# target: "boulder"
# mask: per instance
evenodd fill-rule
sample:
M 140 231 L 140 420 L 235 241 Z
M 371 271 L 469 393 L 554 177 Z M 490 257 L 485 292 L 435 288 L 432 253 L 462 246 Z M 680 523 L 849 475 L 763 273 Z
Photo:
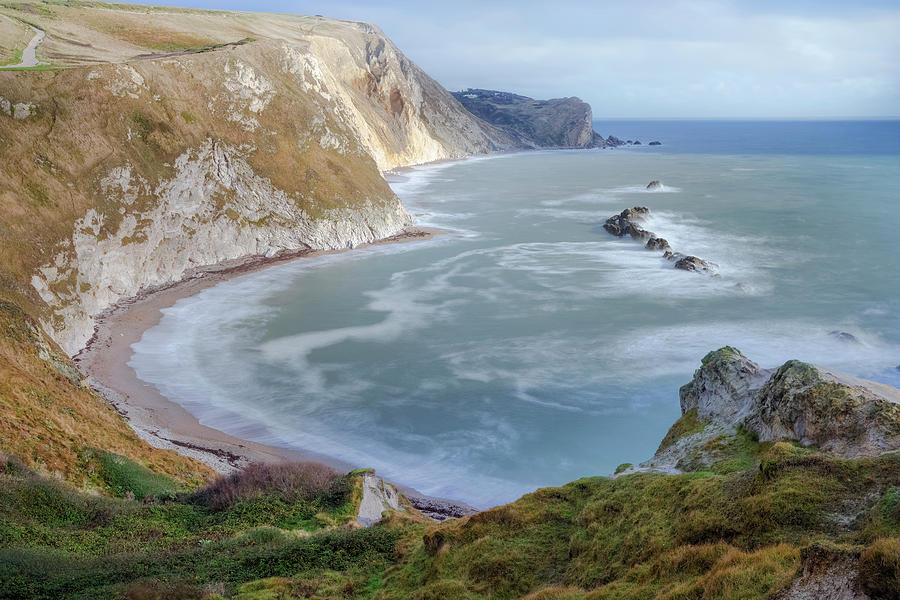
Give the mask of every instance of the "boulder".
M 635 140 L 634 143 L 634 145 L 641 145 L 641 142 L 639 140 Z
M 652 180 L 646 187 L 647 190 L 658 190 L 663 188 L 663 186 L 659 180 Z
M 647 145 L 652 146 L 658 146 L 662 145 L 661 142 L 657 141 L 652 141 Z

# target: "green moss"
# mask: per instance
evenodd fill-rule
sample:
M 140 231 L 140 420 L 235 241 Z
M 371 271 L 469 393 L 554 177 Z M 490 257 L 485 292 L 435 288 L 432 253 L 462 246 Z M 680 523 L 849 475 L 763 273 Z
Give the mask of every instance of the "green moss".
M 623 463 L 619 465 L 618 465 L 615 470 L 614 474 L 619 474 L 633 467 L 633 463 Z
M 710 352 L 701 359 L 701 364 L 704 366 L 721 363 L 730 362 L 736 359 L 740 359 L 745 358 L 739 350 L 730 346 L 726 346 L 717 350 Z

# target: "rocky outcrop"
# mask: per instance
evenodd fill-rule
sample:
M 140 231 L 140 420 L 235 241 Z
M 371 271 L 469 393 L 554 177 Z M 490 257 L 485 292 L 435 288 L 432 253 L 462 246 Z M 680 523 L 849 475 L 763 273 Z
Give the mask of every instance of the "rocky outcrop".
M 59 6 L 33 16 L 47 33 L 48 56 L 87 67 L 48 72 L 0 73 L 0 159 L 5 167 L 0 172 L 1 284 L 36 310 L 44 328 L 70 355 L 78 352 L 92 335 L 94 317 L 115 303 L 149 288 L 174 283 L 209 265 L 242 258 L 263 257 L 300 250 L 347 248 L 396 234 L 412 221 L 380 174 L 392 168 L 489 152 L 514 146 L 507 135 L 470 114 L 451 95 L 404 56 L 376 26 L 311 17 L 248 15 L 158 9 L 150 15 L 125 5 L 102 11 L 106 29 L 91 30 L 97 6 Z M 144 27 L 147 19 L 153 21 L 156 46 L 189 30 L 219 39 L 242 40 L 184 52 L 162 53 L 137 46 L 129 28 Z M 61 50 L 63 32 L 73 21 L 80 23 L 79 36 L 98 43 Z
M 700 368 L 694 374 L 692 381 L 682 387 L 679 392 L 682 415 L 696 408 L 698 421 L 724 424 L 737 424 L 747 415 L 750 408 L 750 400 L 764 385 L 770 373 L 748 359 L 737 348 L 725 347 L 708 354 L 702 359 Z
M 815 445 L 824 452 L 847 458 L 876 455 L 900 449 L 900 390 L 891 386 L 863 380 L 796 360 L 789 361 L 774 371 L 765 371 L 734 348 L 726 347 L 707 355 L 690 383 L 682 387 L 680 394 L 683 414 L 697 408 L 697 417 L 701 422 L 730 427 L 741 426 L 756 435 L 760 441 L 778 441 L 795 440 L 804 445 Z
M 865 380 L 799 361 L 789 361 L 777 369 L 764 369 L 731 346 L 706 354 L 691 381 L 680 389 L 681 417 L 672 427 L 652 458 L 638 465 L 625 468 L 615 476 L 641 471 L 672 473 L 705 469 L 720 459 L 719 450 L 742 431 L 763 442 L 796 442 L 842 458 L 873 456 L 900 450 L 900 390 L 892 386 Z
M 757 434 L 761 441 L 798 440 L 804 445 L 815 445 L 825 452 L 847 458 L 876 455 L 900 448 L 900 390 L 886 385 L 866 381 L 798 361 L 789 361 L 777 370 L 753 399 L 750 413 L 743 421 L 744 426 Z
M 663 187 L 662 183 L 658 180 L 652 180 L 646 187 L 647 190 L 653 191 L 662 189 Z
M 674 268 L 687 271 L 711 274 L 715 274 L 718 265 L 694 256 L 686 255 L 672 251 L 668 241 L 647 230 L 643 229 L 640 225 L 650 215 L 650 210 L 643 206 L 637 206 L 632 208 L 623 210 L 620 214 L 609 217 L 603 226 L 606 231 L 618 237 L 629 235 L 634 239 L 644 242 L 647 249 L 664 251 L 663 258 L 674 262 Z M 647 185 L 647 189 L 657 189 L 662 187 L 659 181 L 654 181 Z
M 361 526 L 368 527 L 381 521 L 385 512 L 405 510 L 400 506 L 400 495 L 394 486 L 386 482 L 372 472 L 363 474 L 362 487 L 363 492 L 357 515 L 357 520 Z

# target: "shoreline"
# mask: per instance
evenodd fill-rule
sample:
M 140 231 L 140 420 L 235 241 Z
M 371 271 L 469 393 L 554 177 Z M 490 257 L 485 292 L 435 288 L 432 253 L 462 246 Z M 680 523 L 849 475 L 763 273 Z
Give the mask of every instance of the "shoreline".
M 109 401 L 141 439 L 158 448 L 170 449 L 199 461 L 221 474 L 231 473 L 252 462 L 314 461 L 325 464 L 340 471 L 349 472 L 355 465 L 314 451 L 269 445 L 234 436 L 203 424 L 182 406 L 164 396 L 154 385 L 140 380 L 128 364 L 133 354 L 130 346 L 139 341 L 145 331 L 157 325 L 163 317 L 162 310 L 221 282 L 272 266 L 300 259 L 343 253 L 352 248 L 336 250 L 304 250 L 280 253 L 270 258 L 257 256 L 224 262 L 191 271 L 180 281 L 143 291 L 136 296 L 119 302 L 96 317 L 94 335 L 73 359 L 92 387 Z M 411 488 L 397 486 L 413 503 L 439 516 L 461 516 L 473 511 L 466 503 L 426 496 Z M 355 247 L 355 249 L 388 244 L 428 240 L 445 232 L 441 229 L 412 226 L 395 235 Z

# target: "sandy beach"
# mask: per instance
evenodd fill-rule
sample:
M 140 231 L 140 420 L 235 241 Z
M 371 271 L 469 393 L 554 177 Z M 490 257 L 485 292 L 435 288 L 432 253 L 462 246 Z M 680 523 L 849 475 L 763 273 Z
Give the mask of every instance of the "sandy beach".
M 314 460 L 341 470 L 350 470 L 355 466 L 314 452 L 266 445 L 239 438 L 202 424 L 184 408 L 163 396 L 156 387 L 139 379 L 129 364 L 132 354 L 131 345 L 139 341 L 145 331 L 159 323 L 164 309 L 174 305 L 177 301 L 231 278 L 270 266 L 294 260 L 344 252 L 350 249 L 333 251 L 307 250 L 283 254 L 270 258 L 258 257 L 226 262 L 196 270 L 177 283 L 161 288 L 147 290 L 135 297 L 119 303 L 96 318 L 95 333 L 86 348 L 73 358 L 93 387 L 105 396 L 127 420 L 140 437 L 155 447 L 171 449 L 200 461 L 221 473 L 229 473 L 251 462 L 275 462 L 299 460 Z M 424 240 L 442 232 L 436 229 L 410 227 L 399 234 L 359 247 Z

